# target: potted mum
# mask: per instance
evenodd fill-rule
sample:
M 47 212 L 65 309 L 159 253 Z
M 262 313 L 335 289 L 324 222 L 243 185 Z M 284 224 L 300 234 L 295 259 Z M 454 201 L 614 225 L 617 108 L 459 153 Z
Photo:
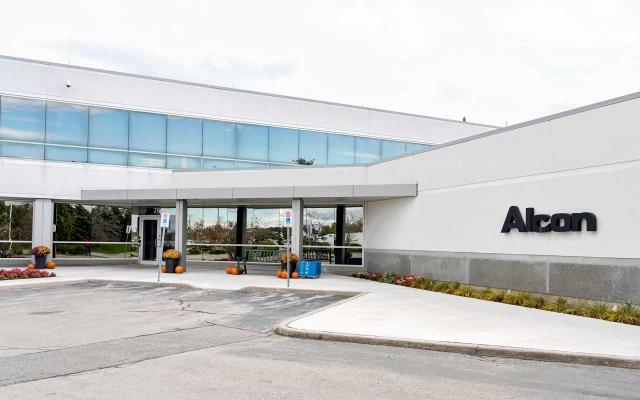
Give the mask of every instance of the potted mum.
M 37 270 L 38 269 L 46 269 L 47 257 L 51 252 L 50 248 L 46 246 L 40 245 L 41 246 L 36 246 L 31 249 L 31 252 L 34 257 Z
M 279 256 L 279 260 L 281 264 L 281 271 L 286 271 L 287 269 L 287 255 L 289 256 L 290 266 L 290 274 L 294 274 L 292 273 L 296 271 L 297 262 L 299 258 L 298 257 L 295 253 L 290 253 L 284 252 L 286 253 L 281 253 Z M 285 275 L 286 277 L 286 272 Z
M 166 272 L 171 273 L 175 273 L 175 268 L 180 262 L 181 253 L 175 249 L 170 249 L 162 253 L 165 261 L 166 267 Z

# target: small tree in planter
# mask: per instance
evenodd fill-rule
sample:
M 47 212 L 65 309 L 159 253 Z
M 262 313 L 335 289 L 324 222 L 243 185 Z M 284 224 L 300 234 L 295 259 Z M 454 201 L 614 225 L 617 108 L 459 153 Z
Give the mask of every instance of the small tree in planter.
M 165 261 L 166 267 L 166 272 L 171 273 L 175 273 L 175 269 L 179 264 L 181 255 L 180 252 L 174 249 L 170 249 L 165 251 L 162 256 Z
M 279 255 L 279 259 L 281 263 L 281 271 L 285 271 L 285 275 L 286 277 L 287 263 L 287 255 L 289 256 L 290 266 L 290 272 L 291 274 L 296 271 L 298 256 L 294 253 L 290 253 L 284 252 Z
M 46 246 L 40 245 L 42 246 L 36 246 L 31 249 L 31 252 L 34 257 L 37 270 L 38 269 L 46 269 L 47 257 L 51 252 L 50 248 Z

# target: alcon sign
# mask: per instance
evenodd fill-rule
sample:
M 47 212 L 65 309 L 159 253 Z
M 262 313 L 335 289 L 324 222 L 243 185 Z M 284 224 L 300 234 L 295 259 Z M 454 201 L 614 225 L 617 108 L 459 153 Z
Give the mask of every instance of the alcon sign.
M 524 220 L 518 206 L 511 206 L 508 210 L 501 232 L 506 234 L 515 228 L 520 232 L 537 232 L 541 233 L 548 232 L 564 232 L 571 231 L 578 232 L 582 230 L 584 224 L 587 231 L 597 231 L 597 219 L 595 214 L 589 212 L 571 213 L 559 213 L 551 215 L 545 214 L 535 214 L 534 208 L 526 208 L 526 214 Z

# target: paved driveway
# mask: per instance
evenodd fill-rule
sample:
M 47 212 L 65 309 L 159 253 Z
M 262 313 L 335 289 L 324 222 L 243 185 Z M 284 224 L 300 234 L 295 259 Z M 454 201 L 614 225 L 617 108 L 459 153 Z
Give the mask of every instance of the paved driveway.
M 204 290 L 178 288 L 86 283 L 55 287 L 32 287 L 0 291 L 0 302 L 3 306 L 0 334 L 0 385 L 29 381 L 132 363 L 184 352 L 261 337 L 271 333 L 276 325 L 283 320 L 329 304 L 343 298 L 338 296 L 259 292 Z
M 481 357 L 398 348 L 292 339 L 272 335 L 272 328 L 281 321 L 342 299 L 337 296 L 185 289 L 172 287 L 154 288 L 132 285 L 76 284 L 62 287 L 33 287 L 0 291 L 0 399 L 368 399 L 532 398 L 537 399 L 609 398 L 630 399 L 639 398 L 640 371 Z

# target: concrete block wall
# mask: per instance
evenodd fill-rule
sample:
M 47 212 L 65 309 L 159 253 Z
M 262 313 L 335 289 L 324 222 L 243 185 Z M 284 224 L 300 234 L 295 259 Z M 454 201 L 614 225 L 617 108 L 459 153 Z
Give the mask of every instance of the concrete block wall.
M 630 301 L 635 304 L 640 304 L 640 259 L 630 259 L 521 255 L 440 252 L 397 250 L 366 249 L 365 270 L 373 272 L 393 272 L 397 274 L 410 274 L 440 281 L 451 281 L 472 285 L 517 290 L 523 290 L 536 293 L 618 302 Z

